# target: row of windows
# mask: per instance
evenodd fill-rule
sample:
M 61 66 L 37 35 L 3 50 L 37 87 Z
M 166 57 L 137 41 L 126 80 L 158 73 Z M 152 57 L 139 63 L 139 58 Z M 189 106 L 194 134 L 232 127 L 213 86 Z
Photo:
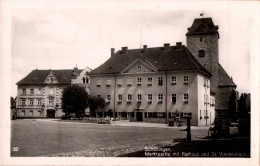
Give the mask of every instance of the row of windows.
M 27 94 L 32 95 L 36 95 L 34 94 L 40 95 L 45 94 L 45 89 L 39 88 L 37 89 L 37 93 L 35 93 L 35 89 L 34 88 L 30 88 L 32 89 L 29 89 L 29 93 Z M 54 95 L 54 88 L 49 88 L 49 93 L 50 95 Z M 26 95 L 27 93 L 27 89 L 23 88 L 25 89 L 22 89 L 22 95 Z M 59 88 L 57 88 L 56 93 L 57 94 L 59 94 Z
M 36 104 L 38 105 L 42 105 L 42 100 L 41 99 L 37 99 Z M 29 105 L 34 105 L 34 100 L 33 99 L 29 99 Z M 26 105 L 26 99 L 22 99 L 21 101 L 21 105 Z
M 166 118 L 166 113 L 164 112 L 142 112 L 144 113 L 144 117 L 147 118 Z M 187 116 L 192 116 L 192 113 L 190 112 L 169 112 L 168 115 L 169 118 L 177 118 L 175 117 L 183 118 Z M 134 118 L 134 112 L 115 112 L 115 117 L 130 118 Z M 112 112 L 110 113 L 109 113 L 107 111 L 106 116 L 111 116 L 112 118 L 113 114 Z M 103 115 L 103 113 L 102 112 L 98 112 L 97 114 L 102 117 Z
M 44 106 L 44 101 L 43 103 L 42 99 L 37 99 L 35 104 L 35 100 L 33 99 L 29 99 L 28 103 L 31 107 L 32 106 L 36 104 L 38 106 L 42 105 L 43 104 Z M 54 99 L 53 98 L 49 98 L 48 103 L 49 106 L 54 106 Z M 26 99 L 22 99 L 21 101 L 21 105 L 24 106 L 26 105 Z M 60 102 L 58 101 L 60 100 L 56 99 L 56 103 Z
M 171 79 L 171 83 L 172 85 L 176 85 L 177 83 L 177 76 L 172 76 Z M 183 84 L 187 85 L 189 81 L 189 77 L 188 76 L 184 76 L 183 79 Z M 153 81 L 153 77 L 148 77 L 147 80 L 147 85 L 152 85 Z M 158 77 L 158 85 L 163 85 L 163 77 Z M 143 78 L 139 77 L 137 79 L 137 85 L 141 85 L 143 80 Z M 132 78 L 127 78 L 127 84 L 128 86 L 132 85 Z M 123 81 L 122 79 L 118 79 L 117 81 L 117 85 L 120 86 L 122 85 Z M 96 85 L 100 87 L 101 85 L 101 79 L 97 79 Z M 106 84 L 106 86 L 110 86 L 111 84 L 111 79 L 107 79 Z
M 41 116 L 42 115 L 42 111 L 40 110 L 36 111 L 38 112 L 32 110 L 28 110 L 29 112 L 29 116 L 37 115 Z M 26 110 L 21 110 L 21 111 L 20 115 L 23 116 L 27 115 L 26 114 Z
M 183 96 L 183 102 L 188 102 L 189 98 L 189 94 L 187 93 L 186 92 Z M 147 100 L 148 102 L 152 102 L 153 98 L 153 94 L 148 94 L 147 96 Z M 141 102 L 143 97 L 143 95 L 141 94 L 137 94 L 137 102 Z M 162 102 L 164 97 L 164 95 L 162 94 L 158 94 L 158 102 Z M 176 94 L 172 94 L 171 97 L 172 101 L 174 104 L 177 100 Z M 117 96 L 117 100 L 118 102 L 122 102 L 123 97 L 124 96 L 120 94 Z M 127 102 L 131 102 L 132 100 L 132 94 L 127 94 Z M 107 95 L 106 98 L 106 102 L 110 102 L 111 100 L 111 95 Z M 97 95 L 97 97 L 101 98 L 101 95 Z

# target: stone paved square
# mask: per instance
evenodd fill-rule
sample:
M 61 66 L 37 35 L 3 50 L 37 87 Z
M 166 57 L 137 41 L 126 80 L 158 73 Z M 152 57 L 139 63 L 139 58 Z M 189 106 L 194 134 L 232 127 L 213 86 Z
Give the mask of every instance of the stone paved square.
M 107 156 L 115 157 L 126 153 L 135 151 L 134 147 L 141 151 L 146 146 L 150 146 L 160 144 L 165 144 L 172 143 L 173 139 L 178 138 L 185 138 L 186 133 L 179 130 L 182 128 L 143 127 L 131 126 L 119 126 L 94 124 L 67 122 L 61 122 L 45 119 L 47 120 L 41 120 L 26 119 L 22 120 L 16 120 L 12 121 L 11 152 L 12 157 L 20 156 L 24 157 L 43 156 L 94 156 L 98 157 Z M 208 131 L 206 128 L 198 129 L 192 129 L 192 140 L 197 136 L 206 136 Z M 19 147 L 18 151 L 14 151 L 13 147 Z M 118 151 L 118 153 L 113 153 L 114 149 Z M 99 153 L 103 151 L 106 153 Z

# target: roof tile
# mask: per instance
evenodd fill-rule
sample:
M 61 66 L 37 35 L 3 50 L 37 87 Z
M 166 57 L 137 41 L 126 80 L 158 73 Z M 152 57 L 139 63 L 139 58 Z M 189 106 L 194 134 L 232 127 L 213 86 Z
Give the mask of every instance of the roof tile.
M 204 68 L 195 58 L 188 50 L 183 44 L 180 49 L 176 49 L 176 46 L 172 46 L 171 45 L 170 50 L 165 50 L 161 47 L 147 48 L 147 52 L 143 54 L 143 49 L 130 49 L 127 54 L 122 54 L 121 50 L 116 52 L 113 56 L 112 56 L 104 63 L 89 73 L 90 75 L 99 74 L 115 74 L 119 73 L 132 62 L 138 58 L 142 60 L 147 61 L 150 63 L 160 71 L 166 71 L 189 70 L 199 70 L 205 73 L 211 77 L 211 73 Z
M 188 32 L 186 34 L 187 36 L 192 35 L 209 34 L 218 34 L 218 38 L 219 37 L 218 28 L 218 26 L 215 26 L 213 22 L 212 18 L 198 18 L 200 19 L 195 19 L 191 27 L 189 29 L 188 27 Z
M 44 82 L 47 77 L 50 73 L 52 71 L 53 75 L 54 74 L 58 81 L 58 84 L 70 84 L 71 80 L 76 78 L 75 74 L 73 77 L 73 70 L 66 69 L 66 70 L 39 70 L 37 69 L 30 72 L 27 76 L 18 82 L 17 81 L 17 85 L 24 85 L 28 84 L 33 85 L 31 84 L 35 85 L 44 84 Z M 78 70 L 79 74 L 82 70 Z

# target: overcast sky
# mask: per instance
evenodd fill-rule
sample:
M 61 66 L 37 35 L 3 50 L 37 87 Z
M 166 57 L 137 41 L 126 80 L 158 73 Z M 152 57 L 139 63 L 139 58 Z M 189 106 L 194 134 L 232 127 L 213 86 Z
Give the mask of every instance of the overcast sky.
M 238 92 L 250 92 L 250 60 L 250 36 L 251 14 L 247 7 L 227 5 L 223 7 L 201 6 L 201 8 L 197 6 L 193 9 L 190 7 L 184 8 L 175 8 L 173 3 L 169 3 L 174 7 L 163 10 L 159 2 L 157 7 L 136 3 L 137 8 L 133 8 L 126 4 L 121 8 L 114 7 L 120 3 L 118 1 L 113 3 L 112 8 L 105 4 L 93 7 L 69 8 L 45 8 L 24 8 L 13 10 L 12 15 L 12 24 L 11 28 L 12 32 L 11 50 L 12 72 L 12 89 L 11 96 L 16 97 L 17 93 L 17 88 L 16 83 L 28 74 L 35 69 L 73 69 L 76 65 L 82 69 L 88 66 L 93 69 L 106 61 L 110 56 L 110 48 L 121 49 L 121 47 L 126 46 L 130 49 L 139 48 L 141 44 L 145 44 L 149 47 L 154 47 L 163 46 L 164 43 L 169 43 L 174 46 L 176 42 L 181 42 L 186 45 L 186 36 L 187 28 L 191 26 L 195 18 L 199 18 L 200 11 L 204 10 L 206 17 L 212 17 L 214 24 L 219 26 L 220 39 L 219 40 L 219 59 L 220 63 L 237 85 Z

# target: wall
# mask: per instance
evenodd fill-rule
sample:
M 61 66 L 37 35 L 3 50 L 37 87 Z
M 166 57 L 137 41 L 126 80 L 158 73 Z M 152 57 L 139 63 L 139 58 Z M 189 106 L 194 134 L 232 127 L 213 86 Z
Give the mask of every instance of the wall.
M 92 96 L 102 95 L 100 96 L 106 99 L 106 95 L 111 95 L 111 102 L 107 105 L 106 110 L 112 109 L 118 112 L 124 112 L 122 111 L 132 112 L 139 108 L 143 112 L 166 112 L 166 75 L 165 71 L 160 73 L 145 73 L 131 74 L 127 73 L 125 74 L 113 75 L 91 76 L 90 91 Z M 189 72 L 167 72 L 167 112 L 174 112 L 177 110 L 180 112 L 192 112 L 192 116 L 196 116 L 196 118 L 192 118 L 191 125 L 197 125 L 197 110 L 198 106 L 197 104 L 198 100 L 197 89 L 197 72 L 187 71 Z M 184 104 L 183 100 L 183 96 L 185 92 L 189 94 L 189 102 Z M 177 76 L 177 85 L 171 85 L 171 76 Z M 183 79 L 184 75 L 189 77 L 189 85 L 183 85 Z M 121 104 L 117 103 L 117 98 L 118 94 L 122 94 L 123 98 Z M 176 103 L 172 103 L 171 98 L 172 94 L 177 94 L 177 99 Z M 137 94 L 142 94 L 142 102 L 139 104 L 137 104 Z M 153 94 L 153 98 L 152 103 L 147 103 L 148 94 Z M 153 81 L 152 86 L 148 86 L 147 83 L 148 77 L 152 77 Z M 132 94 L 132 103 L 127 103 L 127 94 Z M 163 103 L 158 103 L 158 94 L 163 94 Z M 141 86 L 137 86 L 137 80 L 138 76 L 142 78 L 142 82 Z M 163 85 L 158 85 L 158 77 L 163 77 Z M 162 120 L 152 120 L 152 118 L 144 118 L 144 113 L 143 116 L 144 121 L 158 121 L 162 122 Z M 127 85 L 127 81 L 128 77 L 132 79 L 132 85 L 130 86 Z M 111 79 L 111 85 L 109 86 L 106 85 L 107 79 Z M 118 80 L 122 78 L 122 85 L 118 87 Z M 100 79 L 101 83 L 100 87 L 97 86 L 97 79 Z M 115 97 L 115 106 L 114 103 L 114 99 L 113 95 L 115 86 L 116 88 Z M 116 78 L 116 87 L 115 84 L 115 76 Z M 163 118 L 164 123 L 167 121 Z
M 61 101 L 62 93 L 63 89 L 68 85 L 60 85 L 55 84 L 51 85 L 26 85 L 18 86 L 17 103 L 18 118 L 19 117 L 47 117 L 47 109 L 55 109 L 56 104 L 58 104 L 58 109 L 55 114 L 55 117 L 60 117 L 64 114 L 63 113 L 61 109 Z M 53 92 L 54 102 L 53 106 L 49 106 L 49 98 L 50 88 L 53 88 Z M 20 105 L 22 104 L 22 99 L 26 99 L 26 105 L 24 106 Z M 34 99 L 34 105 L 29 105 L 30 99 Z M 38 88 L 42 88 L 42 93 L 38 95 Z M 22 95 L 22 89 L 26 89 L 26 95 Z M 41 115 L 39 112 L 42 108 L 42 105 L 46 105 L 43 111 L 41 111 Z M 30 94 L 30 89 L 34 89 L 34 94 Z M 38 105 L 38 99 L 41 99 L 41 105 Z M 22 110 L 25 110 L 25 115 L 22 115 Z M 33 112 L 33 114 L 31 114 L 31 109 Z
M 72 84 L 76 84 L 80 86 L 85 88 L 88 94 L 90 93 L 89 88 L 89 83 L 83 83 L 83 77 L 89 78 L 90 77 L 86 74 L 92 70 L 88 67 L 87 67 L 79 74 L 80 75 L 75 78 L 77 79 L 72 79 L 71 82 Z M 89 81 L 90 83 L 90 78 Z
M 206 64 L 205 67 L 213 76 L 211 78 L 211 88 L 218 96 L 218 71 L 219 57 L 219 53 L 218 34 L 207 34 L 203 35 L 197 35 L 187 36 L 187 47 L 189 50 L 198 61 L 204 66 L 204 64 Z M 199 50 L 204 50 L 205 52 L 205 57 L 199 57 L 198 54 Z M 200 38 L 202 37 L 202 42 L 200 42 Z
M 205 76 L 201 75 L 196 76 L 198 77 L 198 112 L 197 116 L 198 124 L 199 126 L 203 126 L 210 125 L 210 124 L 211 119 L 206 117 L 210 117 L 209 115 L 213 113 L 210 113 L 210 82 L 209 78 L 205 78 Z
M 219 89 L 218 104 L 218 108 L 215 109 L 228 109 L 228 105 L 229 99 L 231 95 L 233 89 L 230 87 L 220 87 Z

